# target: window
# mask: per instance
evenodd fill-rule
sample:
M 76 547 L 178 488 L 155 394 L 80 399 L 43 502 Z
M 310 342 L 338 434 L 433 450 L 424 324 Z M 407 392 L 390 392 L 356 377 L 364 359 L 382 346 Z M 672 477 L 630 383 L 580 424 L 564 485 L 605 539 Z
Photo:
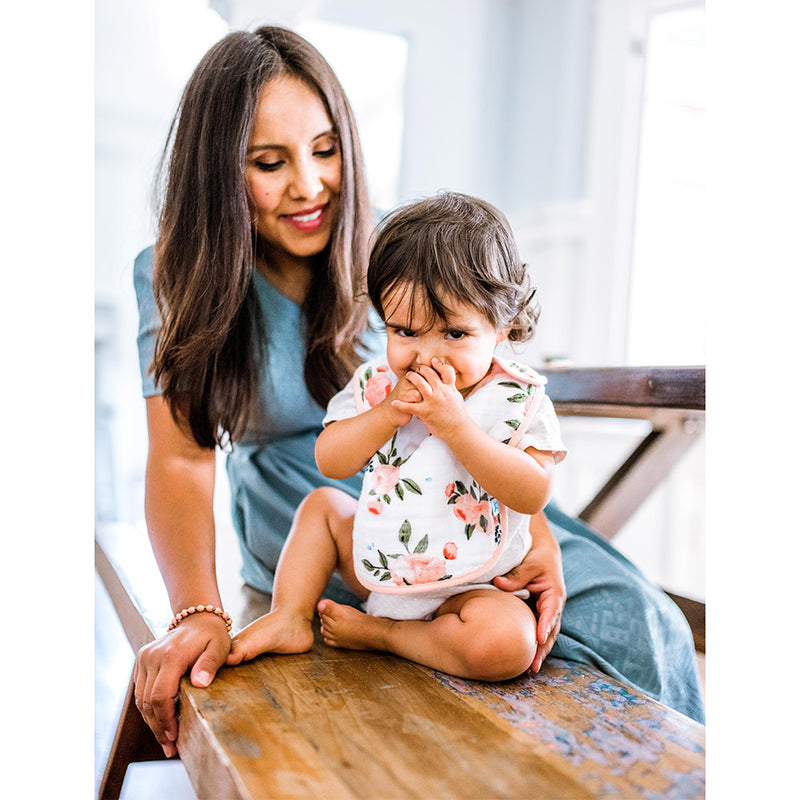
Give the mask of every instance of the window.
M 635 364 L 704 364 L 704 280 L 706 257 L 704 246 L 706 176 L 705 165 L 706 99 L 704 48 L 704 9 L 696 7 L 682 7 L 648 14 L 641 112 L 641 122 L 631 258 L 631 276 L 626 361 Z

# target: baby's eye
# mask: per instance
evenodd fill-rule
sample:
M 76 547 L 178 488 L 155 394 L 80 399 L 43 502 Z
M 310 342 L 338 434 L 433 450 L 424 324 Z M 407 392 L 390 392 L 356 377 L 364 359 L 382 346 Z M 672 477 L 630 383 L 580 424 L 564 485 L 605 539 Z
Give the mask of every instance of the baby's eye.
M 448 338 L 457 340 L 465 337 L 468 335 L 465 331 L 457 330 L 451 330 L 447 332 L 446 337 Z
M 415 335 L 413 331 L 406 329 L 397 329 L 396 334 L 403 338 L 411 338 Z

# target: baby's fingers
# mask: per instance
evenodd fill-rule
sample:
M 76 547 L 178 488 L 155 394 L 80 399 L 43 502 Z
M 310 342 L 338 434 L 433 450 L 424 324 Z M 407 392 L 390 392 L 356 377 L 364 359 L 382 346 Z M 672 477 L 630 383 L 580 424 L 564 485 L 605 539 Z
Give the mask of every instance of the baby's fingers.
M 408 421 L 414 415 L 417 408 L 417 403 L 412 403 L 396 400 L 391 403 L 393 409 L 404 417 L 408 417 L 403 424 Z
M 432 358 L 432 365 L 438 374 L 444 384 L 455 387 L 456 379 L 455 369 L 449 364 L 438 358 Z
M 429 383 L 425 376 L 421 373 L 423 369 L 428 369 L 432 376 L 436 374 L 429 368 L 421 367 L 415 371 L 410 370 L 406 373 L 405 377 L 419 394 L 421 400 L 424 395 L 431 393 L 431 388 Z

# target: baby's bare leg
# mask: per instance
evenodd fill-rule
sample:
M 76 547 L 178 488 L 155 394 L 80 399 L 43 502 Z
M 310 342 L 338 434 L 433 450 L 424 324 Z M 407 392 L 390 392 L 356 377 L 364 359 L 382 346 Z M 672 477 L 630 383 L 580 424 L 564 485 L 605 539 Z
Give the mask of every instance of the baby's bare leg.
M 465 678 L 494 681 L 509 679 L 522 674 L 531 664 L 536 652 L 536 621 L 529 607 L 518 597 L 500 591 L 477 589 L 450 598 L 439 608 L 433 620 L 395 620 L 367 615 L 353 608 L 322 599 L 318 606 L 325 643 L 351 649 L 384 650 L 450 674 Z
M 295 653 L 308 651 L 313 643 L 313 619 L 316 605 L 334 571 L 338 571 L 357 595 L 365 597 L 366 593 L 355 577 L 352 562 L 352 527 L 357 501 L 339 490 L 326 487 L 312 491 L 299 506 L 277 565 L 270 612 L 251 623 L 234 637 L 227 664 L 237 664 L 265 652 Z

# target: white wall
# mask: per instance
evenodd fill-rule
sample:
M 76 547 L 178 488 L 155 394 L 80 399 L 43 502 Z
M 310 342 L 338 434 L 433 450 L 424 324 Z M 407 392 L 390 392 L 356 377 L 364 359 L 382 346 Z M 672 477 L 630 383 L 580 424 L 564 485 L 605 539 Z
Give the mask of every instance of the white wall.
M 227 31 L 227 25 L 200 0 L 97 0 L 95 7 L 95 148 L 96 450 L 97 514 L 135 520 L 142 517 L 144 465 L 147 441 L 135 343 L 138 319 L 132 281 L 132 266 L 135 255 L 154 240 L 151 191 L 155 168 L 182 88 L 202 54 Z

